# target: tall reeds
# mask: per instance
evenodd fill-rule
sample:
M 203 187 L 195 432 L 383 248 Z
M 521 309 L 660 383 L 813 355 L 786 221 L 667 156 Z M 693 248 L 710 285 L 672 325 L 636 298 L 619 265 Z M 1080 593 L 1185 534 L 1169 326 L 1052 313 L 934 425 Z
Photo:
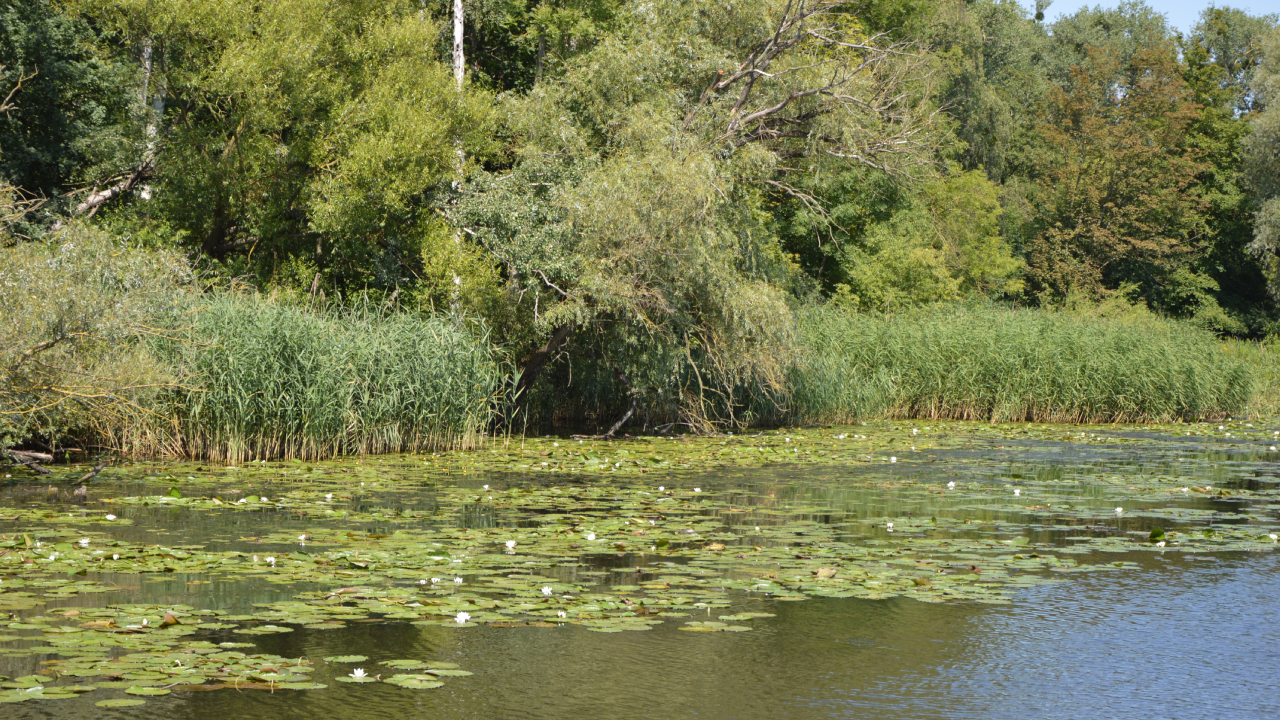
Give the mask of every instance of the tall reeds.
M 791 371 L 787 420 L 797 423 L 840 423 L 871 416 L 998 421 L 1119 422 L 1162 421 L 1201 418 L 1240 412 L 1250 400 L 1252 379 L 1245 365 L 1228 354 L 1214 335 L 1184 324 L 1156 319 L 1107 319 L 1036 310 L 1015 310 L 991 307 L 957 307 L 889 317 L 863 315 L 831 309 L 810 309 L 799 318 L 807 356 Z
M 184 379 L 161 411 L 170 421 L 171 453 L 237 463 L 260 458 L 320 458 L 346 454 L 406 452 L 473 445 L 489 421 L 502 374 L 490 343 L 453 320 L 398 313 L 383 313 L 367 308 L 320 312 L 254 297 L 229 294 L 204 299 L 201 306 L 182 317 L 170 339 L 156 340 L 156 354 Z

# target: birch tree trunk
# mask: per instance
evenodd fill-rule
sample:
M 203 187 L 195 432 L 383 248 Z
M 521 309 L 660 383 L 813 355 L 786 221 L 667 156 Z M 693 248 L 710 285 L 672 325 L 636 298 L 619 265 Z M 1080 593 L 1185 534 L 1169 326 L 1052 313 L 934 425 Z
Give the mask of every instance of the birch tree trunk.
M 465 59 L 463 39 L 464 35 L 464 11 L 463 0 L 454 0 L 453 25 L 453 68 L 457 89 L 461 92 L 465 68 Z

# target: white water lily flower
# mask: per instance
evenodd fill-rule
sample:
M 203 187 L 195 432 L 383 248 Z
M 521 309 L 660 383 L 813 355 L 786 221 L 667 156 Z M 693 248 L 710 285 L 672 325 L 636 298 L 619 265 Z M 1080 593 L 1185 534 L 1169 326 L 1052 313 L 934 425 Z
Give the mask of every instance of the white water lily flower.
M 665 490 L 665 487 L 663 486 L 658 486 L 658 491 L 660 491 L 660 492 Z
M 1188 493 L 1189 491 L 1189 487 L 1184 487 L 1180 490 L 1184 493 Z
M 892 463 L 896 463 L 898 461 L 897 460 L 896 456 L 891 456 L 890 458 L 890 462 Z
M 565 618 L 567 617 L 567 613 L 565 611 L 561 610 L 559 611 L 558 612 L 558 617 L 561 618 Z
M 483 489 L 487 491 L 488 489 L 489 491 L 490 487 L 488 484 L 484 484 L 486 485 L 483 485 Z
M 541 588 L 542 595 L 550 597 L 553 593 L 553 588 L 549 586 L 545 586 Z
M 1021 489 L 1015 488 L 1013 492 L 1015 496 L 1020 496 L 1021 492 Z
M 890 522 L 886 524 L 886 528 L 891 531 L 893 530 L 894 524 L 893 522 Z
M 367 674 L 365 670 L 361 668 L 357 668 L 348 676 L 357 679 L 367 677 Z
M 117 554 L 113 554 L 113 560 L 119 560 L 120 556 Z
M 90 541 L 88 538 L 84 538 L 79 541 L 79 543 L 82 547 L 86 547 L 89 545 Z
M 516 541 L 512 540 L 508 540 L 505 544 L 508 550 L 513 550 L 517 545 Z
M 1276 446 L 1272 445 L 1274 446 L 1270 446 L 1269 449 L 1271 451 L 1276 451 Z
M 954 481 L 950 481 L 947 485 L 948 490 L 949 489 L 953 489 L 956 487 L 956 483 Z
M 326 501 L 331 501 L 333 498 L 333 493 L 327 493 L 325 496 Z
M 1271 533 L 1268 537 L 1274 541 L 1280 540 L 1280 536 L 1275 533 Z
M 440 580 L 438 577 L 434 577 L 430 579 L 431 584 L 436 584 L 440 582 Z
M 243 504 L 247 502 L 248 501 L 247 498 L 241 498 L 238 502 L 237 500 L 237 504 Z
M 459 584 L 463 583 L 463 578 L 459 577 L 455 577 L 453 581 L 455 584 Z
M 912 432 L 912 435 L 916 435 L 918 433 L 918 429 L 914 428 L 913 428 L 911 432 Z
M 422 585 L 426 585 L 427 584 L 427 580 L 425 579 L 421 579 L 418 584 Z
M 1160 541 L 1156 543 L 1156 546 L 1160 548 L 1164 548 L 1166 546 L 1166 542 L 1164 541 Z
M 596 539 L 596 535 L 592 532 L 590 532 L 586 535 L 586 539 L 589 541 L 593 541 Z
M 1121 507 L 1116 507 L 1115 510 L 1116 515 L 1120 515 L 1123 514 L 1123 508 Z
M 118 517 L 113 514 L 106 514 L 105 519 L 109 521 L 113 521 L 117 519 L 117 518 Z
M 1205 488 L 1205 490 L 1212 490 L 1212 486 L 1208 485 L 1206 485 Z
M 275 557 L 268 557 L 264 560 L 273 567 L 276 561 Z
M 301 541 L 305 541 L 308 537 L 304 534 L 298 536 L 298 540 Z
M 699 493 L 701 492 L 701 488 L 699 487 L 695 487 L 692 492 Z
M 469 621 L 471 615 L 463 610 L 456 615 L 455 620 L 458 624 L 464 624 Z
M 144 627 L 148 626 L 148 619 L 144 618 L 141 622 L 141 625 Z

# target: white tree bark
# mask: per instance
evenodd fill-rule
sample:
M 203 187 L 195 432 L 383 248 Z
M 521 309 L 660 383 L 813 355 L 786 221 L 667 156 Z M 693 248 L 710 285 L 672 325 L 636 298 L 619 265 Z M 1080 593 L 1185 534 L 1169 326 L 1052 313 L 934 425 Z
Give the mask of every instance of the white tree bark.
M 454 0 L 453 25 L 453 66 L 455 79 L 458 91 L 462 89 L 465 67 L 465 59 L 463 39 L 464 33 L 464 11 L 463 0 Z

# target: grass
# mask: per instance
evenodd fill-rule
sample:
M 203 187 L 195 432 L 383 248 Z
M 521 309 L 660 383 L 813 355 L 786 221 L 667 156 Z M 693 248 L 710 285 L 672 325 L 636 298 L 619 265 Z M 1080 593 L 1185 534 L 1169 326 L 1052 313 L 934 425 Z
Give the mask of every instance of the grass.
M 316 459 L 348 454 L 408 452 L 473 445 L 488 422 L 502 371 L 486 338 L 472 333 L 457 321 L 361 308 L 338 312 L 318 312 L 257 297 L 228 294 L 207 300 L 199 309 L 188 314 L 175 339 L 156 341 L 156 353 L 184 380 L 161 410 L 168 419 L 169 453 L 235 463 L 268 458 Z
M 793 423 L 840 423 L 873 416 L 912 418 L 1056 422 L 1141 422 L 1187 420 L 1239 413 L 1249 404 L 1254 382 L 1239 352 L 1233 354 L 1211 334 L 1185 324 L 1151 318 L 1129 319 L 1090 317 L 1049 311 L 961 307 L 887 317 L 855 314 L 832 309 L 811 309 L 800 316 L 801 334 L 807 347 L 806 358 L 791 371 L 788 419 Z

